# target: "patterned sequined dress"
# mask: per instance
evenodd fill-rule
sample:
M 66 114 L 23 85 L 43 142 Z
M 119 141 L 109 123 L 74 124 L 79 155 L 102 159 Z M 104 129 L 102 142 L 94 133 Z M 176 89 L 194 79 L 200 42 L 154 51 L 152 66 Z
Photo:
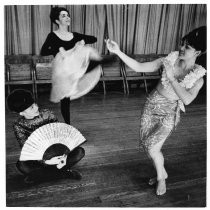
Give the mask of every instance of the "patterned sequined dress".
M 178 100 L 170 100 L 162 95 L 155 89 L 149 96 L 144 106 L 143 111 L 141 116 L 140 127 L 140 147 L 142 146 L 147 151 L 149 150 L 156 144 L 167 139 L 180 120 L 180 109 L 185 113 L 185 108 L 183 103 L 180 99 Z M 179 81 L 179 84 L 187 90 L 193 87 L 197 80 L 201 79 L 205 75 L 206 71 L 203 67 L 199 65 L 195 65 L 193 70 L 185 76 L 183 80 Z M 169 81 L 167 81 L 165 70 L 164 68 L 161 79 L 163 87 L 167 90 L 171 97 L 178 98 L 178 97 Z M 169 55 L 173 57 L 178 56 L 178 52 L 173 52 Z
M 143 112 L 141 116 L 140 127 L 140 146 L 144 146 L 142 147 L 147 151 L 157 143 L 163 140 L 167 139 L 174 127 L 178 124 L 180 117 L 180 109 L 179 102 L 177 101 L 169 100 L 163 96 L 156 90 L 155 90 L 148 97 L 144 107 Z

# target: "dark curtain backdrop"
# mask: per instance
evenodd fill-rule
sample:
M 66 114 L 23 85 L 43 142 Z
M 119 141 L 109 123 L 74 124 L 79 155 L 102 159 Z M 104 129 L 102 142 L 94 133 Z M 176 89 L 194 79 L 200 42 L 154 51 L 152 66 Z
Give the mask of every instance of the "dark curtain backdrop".
M 207 24 L 207 4 L 137 4 L 126 5 L 116 4 L 114 5 L 9 5 L 4 7 L 5 25 L 5 55 L 18 54 L 27 54 L 38 55 L 47 35 L 51 31 L 56 30 L 56 26 L 51 24 L 49 16 L 51 7 L 56 6 L 64 6 L 69 10 L 71 17 L 71 25 L 69 30 L 96 36 L 99 41 L 93 45 L 102 55 L 107 53 L 105 46 L 104 39 L 109 37 L 118 43 L 124 52 L 130 54 L 144 54 L 155 53 L 166 54 L 177 49 L 181 37 L 193 29 Z

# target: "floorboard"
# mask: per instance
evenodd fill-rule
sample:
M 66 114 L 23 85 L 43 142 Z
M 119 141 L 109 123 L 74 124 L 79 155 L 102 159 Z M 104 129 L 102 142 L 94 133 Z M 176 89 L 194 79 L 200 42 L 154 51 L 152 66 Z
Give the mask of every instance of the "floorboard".
M 6 109 L 6 202 L 8 207 L 16 206 L 17 207 L 25 206 L 36 207 L 104 207 L 206 207 L 206 103 L 205 96 L 201 95 L 193 103 L 186 107 L 186 113 L 182 113 L 180 123 L 162 148 L 165 159 L 165 166 L 169 176 L 167 180 L 167 193 L 162 196 L 156 196 L 155 191 L 155 186 L 149 186 L 147 183 L 149 178 L 155 175 L 155 172 L 143 149 L 139 147 L 138 136 L 139 122 L 142 108 L 144 104 L 146 97 L 145 93 L 141 90 L 137 90 L 128 96 L 118 93 L 110 92 L 105 96 L 101 93 L 91 93 L 71 103 L 71 123 L 86 137 L 87 141 L 83 146 L 86 152 L 85 156 L 74 168 L 80 171 L 83 175 L 82 181 L 78 181 L 67 179 L 51 180 L 45 181 L 29 186 L 24 183 L 22 175 L 16 169 L 15 164 L 19 157 L 20 149 L 13 132 L 12 127 L 12 123 L 17 116 Z M 39 94 L 39 98 L 38 102 L 41 107 L 52 109 L 58 117 L 63 122 L 60 111 L 59 104 L 54 104 L 48 101 L 48 93 Z

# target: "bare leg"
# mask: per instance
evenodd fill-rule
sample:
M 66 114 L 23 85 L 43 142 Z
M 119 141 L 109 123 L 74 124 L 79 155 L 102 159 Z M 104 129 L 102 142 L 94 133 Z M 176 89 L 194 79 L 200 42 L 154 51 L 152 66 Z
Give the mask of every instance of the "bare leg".
M 157 183 L 157 177 L 153 177 L 151 178 L 150 178 L 148 183 L 149 185 L 153 185 Z M 165 179 L 169 178 L 168 177 L 168 175 L 165 169 L 165 167 L 163 167 L 163 174 L 165 174 Z M 154 166 L 155 168 L 155 165 Z
M 165 180 L 167 179 L 168 175 L 164 167 L 164 159 L 163 155 L 161 151 L 162 146 L 165 140 L 162 141 L 154 145 L 148 152 L 149 155 L 152 160 L 156 170 L 157 174 L 157 179 L 156 177 L 157 183 L 156 194 L 159 195 L 163 195 L 166 191 L 166 185 Z M 150 183 L 154 184 L 155 179 L 152 179 Z
M 149 101 L 145 106 L 144 111 L 141 118 L 140 131 L 140 138 L 141 142 L 145 148 L 149 157 L 150 159 L 151 157 L 155 170 L 156 168 L 157 177 L 155 178 L 150 179 L 149 184 L 151 185 L 156 183 L 157 184 L 156 193 L 158 195 L 162 195 L 167 192 L 166 191 L 166 184 L 165 180 L 169 177 L 164 166 L 164 158 L 161 149 L 165 141 L 169 136 L 174 127 L 174 116 L 172 115 L 167 115 L 167 116 L 163 118 L 157 113 L 147 105 L 151 103 Z M 158 102 L 159 98 L 156 102 L 156 98 L 154 103 Z M 155 107 L 154 110 L 156 109 Z
M 148 183 L 149 185 L 153 185 L 157 183 L 157 176 L 150 178 Z M 151 159 L 150 155 L 148 153 L 148 157 Z M 155 168 L 154 162 L 152 161 L 154 168 Z

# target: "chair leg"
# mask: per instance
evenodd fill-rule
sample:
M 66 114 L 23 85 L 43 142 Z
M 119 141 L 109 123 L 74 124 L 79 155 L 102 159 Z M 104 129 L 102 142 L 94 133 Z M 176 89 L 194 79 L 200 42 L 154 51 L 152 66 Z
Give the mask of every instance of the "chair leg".
M 126 85 L 127 93 L 129 96 L 129 85 L 127 80 L 126 79 Z
M 148 91 L 146 79 L 144 79 L 144 84 L 146 92 L 147 94 L 148 92 Z
M 8 96 L 9 95 L 11 91 L 10 90 L 10 85 L 7 85 L 8 92 Z
M 121 73 L 123 77 L 123 83 L 124 89 L 124 93 L 129 95 L 128 83 L 126 77 L 125 69 L 124 64 L 121 69 Z
M 33 82 L 32 87 L 32 89 L 34 101 L 36 101 L 36 97 L 35 84 Z
M 104 95 L 106 95 L 106 86 L 105 81 L 102 81 L 103 83 Z
M 37 86 L 36 82 L 34 85 L 35 98 L 35 102 L 38 98 L 37 87 Z
M 125 80 L 123 80 L 123 82 L 124 94 L 127 94 L 126 85 L 125 84 Z

